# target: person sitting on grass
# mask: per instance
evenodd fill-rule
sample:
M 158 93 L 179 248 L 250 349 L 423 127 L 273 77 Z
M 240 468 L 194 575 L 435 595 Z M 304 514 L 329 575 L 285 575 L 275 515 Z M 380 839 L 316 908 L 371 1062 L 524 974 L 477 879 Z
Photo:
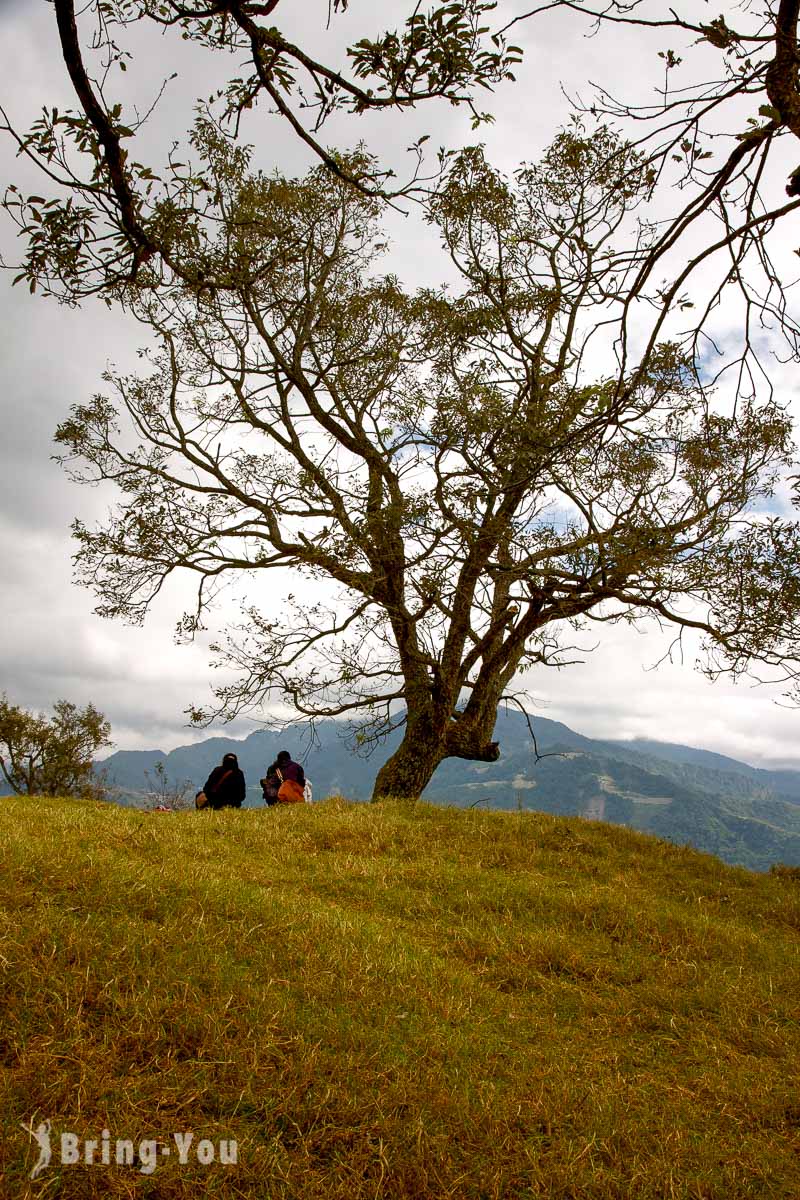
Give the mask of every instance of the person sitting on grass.
M 302 803 L 305 799 L 304 789 L 305 781 L 305 774 L 302 766 L 292 760 L 290 753 L 285 749 L 278 753 L 276 762 L 278 775 L 281 781 L 278 796 L 279 803 Z
M 245 778 L 238 764 L 237 756 L 231 752 L 223 757 L 222 764 L 214 768 L 204 786 L 203 791 L 208 799 L 208 807 L 215 809 L 230 807 L 240 808 L 246 794 Z
M 281 784 L 281 779 L 278 773 L 278 766 L 277 761 L 271 764 L 268 768 L 265 777 L 260 780 L 264 801 L 267 806 L 273 806 L 279 803 L 278 794 Z

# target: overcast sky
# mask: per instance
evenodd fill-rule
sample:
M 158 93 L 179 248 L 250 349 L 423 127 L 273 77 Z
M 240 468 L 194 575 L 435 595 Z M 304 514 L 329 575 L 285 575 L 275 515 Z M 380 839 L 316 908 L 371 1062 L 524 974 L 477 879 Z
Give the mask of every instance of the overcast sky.
M 209 656 L 205 645 L 175 646 L 172 632 L 189 599 L 186 584 L 169 587 L 143 628 L 131 628 L 95 617 L 93 595 L 71 583 L 71 519 L 101 515 L 111 498 L 73 485 L 51 459 L 53 431 L 71 405 L 102 389 L 101 374 L 108 363 L 131 366 L 143 331 L 99 304 L 72 311 L 13 287 L 8 271 L 0 277 L 3 341 L 0 375 L 2 418 L 0 489 L 0 547 L 3 617 L 0 627 L 0 686 L 15 703 L 46 710 L 58 697 L 97 704 L 111 720 L 116 749 L 167 748 L 201 737 L 187 729 L 183 709 L 208 700 Z M 620 627 L 598 630 L 584 641 L 597 646 L 583 663 L 558 672 L 540 670 L 525 680 L 539 712 L 590 736 L 659 738 L 713 749 L 754 763 L 800 766 L 797 732 L 800 713 L 774 704 L 779 689 L 706 682 L 694 669 L 695 649 L 688 643 L 686 660 L 656 664 L 672 640 L 649 627 L 642 632 Z M 569 110 L 558 85 L 585 88 L 589 78 L 645 95 L 658 46 L 639 31 L 618 32 L 613 40 L 586 39 L 578 22 L 563 19 L 533 28 L 521 24 L 513 32 L 527 50 L 518 83 L 483 101 L 498 116 L 493 130 L 481 132 L 493 160 L 509 171 L 521 159 L 532 159 L 546 145 Z M 75 107 L 58 53 L 52 9 L 42 0 L 0 0 L 0 100 L 20 129 L 27 128 L 42 106 Z M 146 105 L 165 76 L 178 69 L 149 135 L 152 147 L 165 146 L 190 122 L 192 97 L 208 94 L 214 84 L 206 63 L 150 35 L 146 56 L 137 58 L 124 79 L 139 104 Z M 410 123 L 370 116 L 353 134 L 351 125 L 327 130 L 327 140 L 364 138 L 396 157 L 419 133 L 432 132 L 431 145 L 474 142 L 466 117 L 447 105 L 419 112 Z M 413 219 L 394 219 L 395 258 L 410 285 L 436 282 L 437 265 Z M 351 0 L 347 14 L 335 18 L 325 39 L 334 47 L 379 30 L 372 14 L 380 8 L 384 27 L 409 5 Z M 259 117 L 259 162 L 292 173 L 303 170 L 307 159 L 278 119 Z M 15 157 L 10 138 L 0 139 L 0 178 L 41 192 L 42 186 Z M 0 219 L 0 248 L 9 263 L 20 255 L 9 220 Z M 324 16 L 326 0 L 287 6 L 287 15 L 318 10 Z M 794 403 L 794 374 L 786 371 L 781 381 L 785 397 Z M 257 726 L 245 720 L 227 731 L 241 736 Z M 787 238 L 798 245 L 797 219 Z

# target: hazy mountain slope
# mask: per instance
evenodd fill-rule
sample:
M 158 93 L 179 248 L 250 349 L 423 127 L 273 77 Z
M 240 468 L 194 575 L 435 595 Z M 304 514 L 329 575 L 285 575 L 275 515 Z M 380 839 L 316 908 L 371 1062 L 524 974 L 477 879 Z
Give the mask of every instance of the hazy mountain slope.
M 625 750 L 630 750 L 639 754 L 655 756 L 661 760 L 688 767 L 699 767 L 706 773 L 709 780 L 713 778 L 727 779 L 731 775 L 743 776 L 751 783 L 754 792 L 764 790 L 800 804 L 800 771 L 756 768 L 730 757 L 697 748 L 646 739 L 636 739 L 632 741 L 612 741 L 606 744 Z

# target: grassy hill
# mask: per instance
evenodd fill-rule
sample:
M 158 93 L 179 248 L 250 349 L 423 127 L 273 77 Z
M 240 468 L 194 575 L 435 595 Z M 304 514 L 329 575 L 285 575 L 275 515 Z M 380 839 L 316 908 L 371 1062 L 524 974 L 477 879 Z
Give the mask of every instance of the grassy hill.
M 576 1200 L 728 1200 L 800 1196 L 800 956 L 800 883 L 790 874 L 760 876 L 618 826 L 539 814 L 331 802 L 276 811 L 151 814 L 101 804 L 12 798 L 2 808 L 0 1077 L 3 1084 L 0 1195 L 10 1198 L 199 1197 L 264 1200 L 523 1200 L 528 1196 Z M 50 1118 L 54 1139 L 67 1130 L 84 1139 L 155 1139 L 169 1146 L 174 1132 L 239 1143 L 236 1166 L 161 1157 L 150 1175 L 134 1165 L 57 1165 L 30 1182 L 36 1147 L 21 1128 Z

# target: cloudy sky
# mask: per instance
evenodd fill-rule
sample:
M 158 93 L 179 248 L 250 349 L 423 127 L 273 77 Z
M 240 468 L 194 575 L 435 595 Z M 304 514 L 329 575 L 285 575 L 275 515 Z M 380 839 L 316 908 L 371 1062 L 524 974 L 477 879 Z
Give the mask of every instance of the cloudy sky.
M 170 748 L 198 737 L 186 728 L 184 708 L 208 700 L 209 656 L 205 645 L 175 646 L 172 632 L 190 594 L 180 580 L 167 590 L 143 628 L 131 628 L 95 617 L 92 594 L 71 583 L 71 519 L 101 516 L 113 497 L 73 485 L 52 460 L 54 428 L 73 405 L 101 389 L 101 375 L 108 363 L 131 367 L 144 333 L 121 315 L 94 304 L 72 311 L 11 286 L 11 272 L 0 277 L 3 343 L 0 367 L 2 418 L 0 489 L 0 559 L 3 579 L 0 630 L 0 686 L 15 703 L 46 710 L 59 697 L 94 703 L 110 717 L 116 748 Z M 800 766 L 799 713 L 775 703 L 780 689 L 706 682 L 693 668 L 697 648 L 687 641 L 683 660 L 661 662 L 672 638 L 648 627 L 640 630 L 600 628 L 585 644 L 596 646 L 583 663 L 560 671 L 539 671 L 525 681 L 538 711 L 590 736 L 659 738 L 701 746 L 760 764 Z M 562 19 L 514 29 L 526 52 L 518 83 L 483 101 L 497 114 L 495 127 L 480 134 L 496 163 L 511 170 L 521 158 L 534 159 L 568 112 L 559 84 L 574 92 L 590 79 L 646 95 L 659 45 L 640 31 L 617 31 L 613 38 L 587 39 L 578 22 Z M 27 129 L 42 106 L 74 107 L 59 56 L 52 10 L 45 0 L 0 0 L 0 101 L 18 128 Z M 165 76 L 177 71 L 148 134 L 153 153 L 161 152 L 190 122 L 193 97 L 208 94 L 215 83 L 206 60 L 151 36 L 125 77 L 127 99 L 145 107 Z M 351 125 L 328 129 L 327 140 L 351 143 L 360 135 L 400 161 L 404 147 L 423 132 L 432 132 L 431 145 L 474 142 L 466 117 L 447 105 L 419 112 L 409 123 L 370 116 L 354 135 Z M 380 7 L 384 28 L 409 8 L 399 0 L 377 6 L 367 0 L 350 0 L 349 10 L 318 37 L 329 57 L 350 40 L 379 31 L 372 14 Z M 394 219 L 395 259 L 409 284 L 436 282 L 437 264 L 412 217 Z M 303 170 L 308 160 L 277 119 L 263 115 L 258 128 L 259 162 L 291 173 Z M 0 180 L 41 192 L 43 186 L 16 157 L 10 137 L 0 138 Z M 10 221 L 1 219 L 0 249 L 9 264 L 21 254 Z M 288 17 L 313 8 L 324 21 L 326 0 L 286 6 Z M 794 402 L 795 376 L 786 370 L 780 380 L 786 398 Z M 240 721 L 232 732 L 243 736 L 257 723 Z M 525 5 L 505 2 L 506 12 L 523 12 Z M 789 236 L 795 246 L 800 238 L 797 221 Z M 290 37 L 304 32 L 283 26 Z

